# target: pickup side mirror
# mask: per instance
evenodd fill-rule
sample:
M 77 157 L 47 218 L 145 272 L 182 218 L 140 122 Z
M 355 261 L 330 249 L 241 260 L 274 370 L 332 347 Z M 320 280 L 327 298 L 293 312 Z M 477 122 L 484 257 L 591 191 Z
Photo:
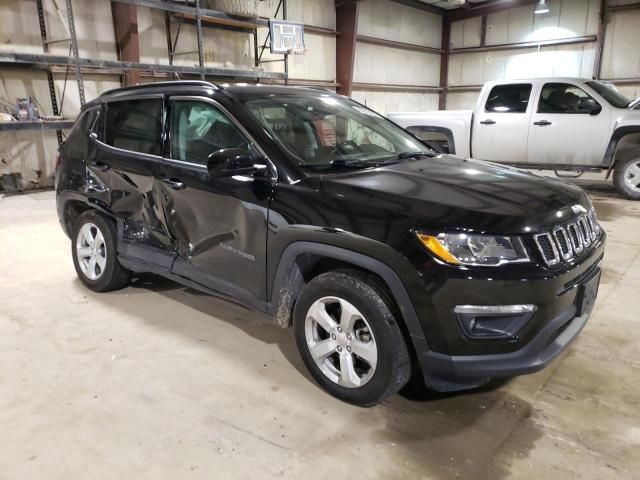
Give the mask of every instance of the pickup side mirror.
M 602 106 L 592 98 L 582 98 L 578 103 L 578 108 L 581 113 L 588 113 L 591 115 L 595 115 L 599 114 L 602 110 Z
M 210 177 L 225 177 L 239 175 L 252 175 L 266 170 L 267 166 L 263 163 L 256 162 L 256 160 L 248 150 L 236 148 L 222 149 L 209 155 L 207 166 Z

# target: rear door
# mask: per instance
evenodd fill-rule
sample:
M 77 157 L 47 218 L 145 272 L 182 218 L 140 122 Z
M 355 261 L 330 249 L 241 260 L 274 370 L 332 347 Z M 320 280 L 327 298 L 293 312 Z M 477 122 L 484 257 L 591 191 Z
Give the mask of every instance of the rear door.
M 108 206 L 122 221 L 122 243 L 119 247 L 119 253 L 130 258 L 141 259 L 169 269 L 173 255 L 167 250 L 171 247 L 166 229 L 159 216 L 159 192 L 156 179 L 162 158 L 162 128 L 164 111 L 162 94 L 114 101 L 107 104 L 104 119 L 104 136 L 102 141 L 95 142 L 97 146 L 95 158 L 90 167 L 95 172 L 101 172 L 102 178 L 108 173 Z
M 209 177 L 207 166 L 208 157 L 214 152 L 228 148 L 240 148 L 252 151 L 258 157 L 263 155 L 243 128 L 224 107 L 212 99 L 204 97 L 172 97 L 169 102 L 169 143 L 159 176 L 163 201 L 164 220 L 178 255 L 173 267 L 173 272 L 220 292 L 248 302 L 266 301 L 266 240 L 268 207 L 274 186 L 274 170 L 262 176 Z
M 529 163 L 594 166 L 600 165 L 608 144 L 611 111 L 608 105 L 597 101 L 582 88 L 574 84 L 561 82 L 547 82 L 543 86 L 534 112 L 531 117 L 527 159 Z M 594 102 L 600 105 L 602 111 L 592 115 L 590 109 L 584 108 L 585 102 Z
M 529 129 L 529 120 L 532 108 L 530 100 L 533 88 L 532 84 L 524 82 L 497 85 L 493 86 L 484 100 L 482 105 L 478 106 L 474 120 L 472 135 L 472 158 L 508 163 L 521 163 L 527 160 L 527 140 Z

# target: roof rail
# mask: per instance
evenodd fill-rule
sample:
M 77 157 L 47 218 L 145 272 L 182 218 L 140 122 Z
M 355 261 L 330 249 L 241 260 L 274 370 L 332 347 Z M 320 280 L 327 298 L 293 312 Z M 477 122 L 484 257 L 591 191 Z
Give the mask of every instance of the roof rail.
M 138 89 L 168 86 L 178 85 L 187 86 L 189 85 L 194 86 L 204 86 L 216 89 L 220 89 L 217 85 L 207 81 L 199 80 L 180 80 L 176 81 L 168 81 L 134 85 L 122 87 L 105 91 L 99 96 L 105 96 L 114 93 L 118 92 L 134 90 Z

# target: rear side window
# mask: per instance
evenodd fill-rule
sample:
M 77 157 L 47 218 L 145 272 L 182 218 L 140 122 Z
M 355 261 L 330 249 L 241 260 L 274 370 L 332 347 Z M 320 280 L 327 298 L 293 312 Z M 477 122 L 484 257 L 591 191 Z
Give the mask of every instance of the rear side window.
M 525 113 L 529 102 L 532 88 L 532 84 L 510 84 L 508 85 L 499 85 L 492 87 L 484 109 L 488 112 L 505 113 Z
M 109 104 L 107 109 L 105 143 L 114 147 L 135 152 L 160 156 L 162 152 L 161 130 L 162 126 L 162 99 L 149 99 L 113 102 Z
M 74 126 L 67 138 L 65 143 L 66 149 L 66 154 L 74 158 L 84 158 L 87 152 L 89 137 L 89 130 L 95 120 L 98 110 L 96 107 L 81 113 Z

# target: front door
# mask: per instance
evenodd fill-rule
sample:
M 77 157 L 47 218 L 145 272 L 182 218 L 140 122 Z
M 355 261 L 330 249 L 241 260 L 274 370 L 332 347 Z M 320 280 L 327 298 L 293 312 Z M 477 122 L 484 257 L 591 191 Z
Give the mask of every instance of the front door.
M 273 170 L 263 175 L 249 176 L 211 177 L 208 172 L 207 161 L 210 155 L 219 150 L 229 148 L 240 148 L 248 150 L 259 156 L 256 147 L 247 134 L 223 107 L 213 100 L 202 97 L 174 97 L 169 100 L 169 143 L 159 174 L 164 201 L 164 216 L 167 227 L 173 237 L 178 256 L 173 266 L 173 272 L 219 292 L 249 302 L 264 302 L 266 298 L 266 236 L 268 207 L 273 189 Z
M 528 128 L 529 120 L 531 113 L 530 101 L 532 89 L 532 85 L 528 83 L 512 84 L 497 85 L 492 88 L 484 102 L 478 109 L 474 119 L 472 135 L 472 157 L 478 159 L 508 163 L 521 163 L 526 161 Z
M 550 82 L 543 85 L 537 107 L 531 117 L 528 147 L 528 163 L 594 166 L 600 166 L 609 141 L 610 111 L 607 105 L 600 105 L 601 110 L 597 113 L 591 109 L 593 105 L 598 106 L 598 102 L 586 92 L 576 85 L 565 83 Z

